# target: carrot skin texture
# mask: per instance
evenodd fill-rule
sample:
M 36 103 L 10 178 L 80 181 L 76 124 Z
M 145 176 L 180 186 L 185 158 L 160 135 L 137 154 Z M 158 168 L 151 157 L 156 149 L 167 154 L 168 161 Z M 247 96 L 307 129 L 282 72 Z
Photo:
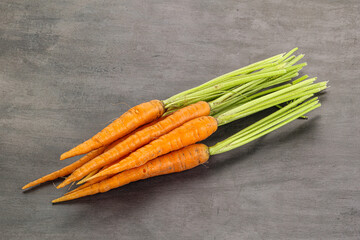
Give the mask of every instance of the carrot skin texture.
M 159 100 L 153 100 L 138 105 L 130 109 L 113 122 L 106 127 L 101 131 L 88 140 L 61 155 L 60 160 L 62 160 L 78 155 L 86 153 L 90 151 L 109 144 L 120 138 L 133 131 L 137 128 L 158 118 L 163 115 L 165 111 L 164 104 Z
M 206 162 L 210 158 L 208 147 L 203 144 L 193 144 L 178 150 L 167 154 L 154 159 L 139 167 L 122 172 L 112 177 L 82 189 L 59 198 L 52 201 L 54 203 L 76 199 L 82 197 L 108 191 L 115 188 L 123 186 L 132 182 L 156 176 L 168 174 L 176 172 L 181 172 L 195 167 Z
M 22 187 L 22 189 L 26 189 L 42 183 L 56 179 L 60 177 L 63 177 L 67 175 L 72 173 L 75 170 L 91 160 L 97 156 L 103 153 L 105 149 L 105 147 L 101 147 L 90 152 L 86 155 L 75 162 L 61 169 L 47 175 L 29 183 L 26 185 Z
M 162 155 L 166 154 L 172 151 L 177 150 L 205 139 L 217 130 L 217 120 L 210 116 L 204 116 L 189 121 L 165 135 L 164 135 L 132 153 L 128 157 L 124 159 L 120 162 L 98 173 L 89 179 L 89 180 L 93 179 L 97 177 L 108 175 L 113 175 L 123 171 L 128 170 L 132 168 L 138 167 L 155 158 Z
M 155 124 L 136 132 L 114 147 L 110 150 L 105 152 L 75 171 L 73 173 L 60 187 L 65 186 L 73 181 L 79 180 L 84 177 L 92 171 L 112 162 L 134 151 L 157 138 L 170 132 L 185 123 L 201 116 L 206 116 L 210 114 L 210 107 L 208 103 L 203 101 L 185 107 L 173 113 Z

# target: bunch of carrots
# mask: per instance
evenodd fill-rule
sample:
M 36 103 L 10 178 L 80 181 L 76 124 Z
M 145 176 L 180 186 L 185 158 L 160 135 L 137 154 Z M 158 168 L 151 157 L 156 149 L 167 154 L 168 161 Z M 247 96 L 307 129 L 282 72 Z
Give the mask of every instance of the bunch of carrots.
M 195 167 L 206 162 L 210 156 L 232 150 L 258 138 L 300 117 L 304 118 L 305 114 L 320 106 L 318 99 L 313 95 L 327 88 L 326 82 L 315 83 L 316 78 L 309 78 L 305 75 L 294 80 L 306 63 L 296 64 L 304 55 L 293 56 L 296 48 L 289 52 L 271 57 L 223 75 L 201 85 L 173 96 L 165 100 L 152 100 L 133 107 L 91 138 L 61 155 L 60 160 L 84 154 L 82 158 L 63 168 L 27 184 L 22 189 L 26 189 L 45 182 L 69 175 L 57 188 L 61 188 L 75 182 L 80 186 L 61 197 L 52 201 L 54 203 L 66 201 L 110 190 L 135 181 L 161 175 L 184 171 Z M 271 107 L 278 107 L 277 111 L 211 147 L 197 143 L 212 135 L 218 127 Z

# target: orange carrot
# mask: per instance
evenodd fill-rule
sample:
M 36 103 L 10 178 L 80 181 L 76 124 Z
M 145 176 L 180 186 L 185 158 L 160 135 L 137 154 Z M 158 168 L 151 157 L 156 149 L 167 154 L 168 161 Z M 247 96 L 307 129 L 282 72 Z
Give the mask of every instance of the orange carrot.
M 24 189 L 32 187 L 36 185 L 62 177 L 67 175 L 71 173 L 76 169 L 83 165 L 97 156 L 104 152 L 105 148 L 106 147 L 102 147 L 92 151 L 80 159 L 73 163 L 59 170 L 49 174 L 34 181 L 29 183 L 21 188 Z
M 68 194 L 51 202 L 56 203 L 71 200 L 90 195 L 93 195 L 102 192 L 106 192 L 110 190 L 139 180 L 146 179 L 151 177 L 184 171 L 195 167 L 206 162 L 209 158 L 209 154 L 208 147 L 203 144 L 194 144 L 154 159 L 139 167 L 122 172 L 110 178 L 77 191 Z
M 170 152 L 200 141 L 205 139 L 217 130 L 217 120 L 210 116 L 204 116 L 189 121 L 165 135 L 164 135 L 132 153 L 129 156 L 118 163 L 98 173 L 92 177 L 87 180 L 90 180 L 101 176 L 112 175 L 133 168 L 138 167 L 155 158 L 162 155 L 166 154 Z
M 296 99 L 284 107 L 224 140 L 211 147 L 208 147 L 202 144 L 194 144 L 172 152 L 149 161 L 143 165 L 121 172 L 112 177 L 79 190 L 75 191 L 53 201 L 53 203 L 71 200 L 85 196 L 108 191 L 114 188 L 122 186 L 131 182 L 159 175 L 182 171 L 192 168 L 207 161 L 210 155 L 214 155 L 229 151 L 255 140 L 273 131 L 307 113 L 321 106 L 316 98 L 308 99 L 313 96 L 310 94 Z M 188 124 L 188 132 L 192 132 L 190 123 L 200 119 L 213 118 L 211 117 L 201 117 L 188 122 L 170 133 L 147 145 L 148 146 L 159 140 L 158 145 L 165 144 L 161 146 L 164 149 L 182 147 L 181 145 L 186 145 L 188 139 L 195 136 L 190 135 L 183 138 L 176 138 L 177 134 L 171 137 L 178 141 L 171 141 L 170 135 L 176 131 L 181 137 L 181 133 L 187 133 L 179 130 Z M 127 161 L 134 153 L 133 153 L 120 162 L 103 171 L 106 171 L 117 165 Z M 145 154 L 150 154 L 143 150 L 147 147 L 144 147 L 135 152 L 140 154 L 141 150 Z M 197 137 L 203 135 L 201 130 L 196 132 Z M 160 153 L 148 149 L 155 155 Z M 159 147 L 153 146 L 157 151 Z M 167 153 L 163 151 L 161 154 Z
M 138 105 L 130 109 L 113 122 L 106 127 L 100 132 L 88 140 L 61 155 L 60 160 L 61 160 L 86 153 L 90 151 L 109 144 L 131 132 L 137 128 L 158 118 L 165 112 L 165 110 L 163 102 L 158 100 L 154 100 Z
M 190 120 L 202 116 L 210 115 L 210 108 L 208 103 L 201 101 L 199 102 L 185 107 L 173 113 L 162 120 L 129 136 L 125 140 L 118 144 L 110 150 L 92 160 L 72 173 L 65 181 L 57 187 L 60 188 L 65 186 L 74 181 L 80 180 L 92 171 L 113 162 L 150 142 L 155 139 L 175 129 Z

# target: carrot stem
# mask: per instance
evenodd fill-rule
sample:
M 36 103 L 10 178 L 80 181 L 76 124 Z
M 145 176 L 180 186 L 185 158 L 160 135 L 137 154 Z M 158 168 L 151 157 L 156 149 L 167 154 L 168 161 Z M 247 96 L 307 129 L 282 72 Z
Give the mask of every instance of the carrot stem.
M 250 115 L 263 110 L 291 100 L 294 99 L 310 94 L 318 92 L 326 88 L 325 84 L 327 84 L 324 82 L 320 82 L 320 83 L 312 85 L 313 86 L 304 87 L 296 91 L 290 92 L 281 96 L 279 96 L 273 99 L 259 103 L 258 105 L 254 105 L 253 107 L 240 111 L 229 116 L 224 116 L 224 118 L 221 114 L 218 118 L 219 122 L 220 121 L 219 125 L 222 125 L 236 120 Z
M 210 97 L 206 99 L 202 98 L 196 100 L 195 97 L 204 93 L 208 95 L 220 89 L 224 90 L 229 89 L 230 86 L 236 86 L 244 83 L 241 81 L 253 81 L 248 78 L 250 76 L 259 78 L 263 76 L 261 74 L 272 72 L 276 70 L 283 70 L 290 65 L 294 64 L 294 63 L 302 58 L 302 55 L 294 59 L 297 61 L 293 61 L 294 57 L 290 55 L 298 49 L 296 47 L 286 54 L 280 54 L 270 58 L 255 63 L 231 72 L 218 77 L 203 84 L 194 88 L 185 91 L 175 95 L 163 101 L 166 108 L 170 110 L 174 108 L 179 108 L 195 102 L 200 100 L 207 101 L 214 99 Z M 195 99 L 191 102 L 189 102 L 189 99 Z
M 281 109 L 268 116 L 244 129 L 224 140 L 209 148 L 210 155 L 214 155 L 229 151 L 236 148 L 241 146 L 258 138 L 268 133 L 273 131 L 305 114 L 321 106 L 318 102 L 317 98 L 312 99 L 306 102 L 303 102 L 312 95 L 308 95 L 298 99 Z
M 165 108 L 170 109 L 174 107 L 176 108 L 183 107 L 184 103 L 187 104 L 191 104 L 201 100 L 206 101 L 213 100 L 213 98 L 209 97 L 205 99 L 204 97 L 220 91 L 228 90 L 236 86 L 244 84 L 258 79 L 270 77 L 280 75 L 287 73 L 285 69 L 280 69 L 282 70 L 277 70 L 269 72 L 263 73 L 255 73 L 243 76 L 236 77 L 230 81 L 223 82 L 199 91 L 191 95 L 190 93 L 185 99 L 176 100 L 171 102 L 167 101 L 169 100 L 164 100 Z
M 312 78 L 307 80 L 306 80 L 285 88 L 272 93 L 266 95 L 241 105 L 236 105 L 232 108 L 227 111 L 223 112 L 219 115 L 216 116 L 219 126 L 236 120 L 254 113 L 265 109 L 291 100 L 297 98 L 304 96 L 309 94 L 318 92 L 326 88 L 326 82 L 321 82 L 316 84 L 312 84 L 317 78 Z
M 164 101 L 165 104 L 169 103 L 177 99 L 181 99 L 185 97 L 187 95 L 217 84 L 222 82 L 225 80 L 238 75 L 245 74 L 261 69 L 265 64 L 277 62 L 282 59 L 283 59 L 284 55 L 284 53 L 283 53 L 258 62 L 249 65 L 239 69 L 233 71 L 222 75 L 211 80 L 201 85 L 185 91 L 177 94 L 171 97 Z

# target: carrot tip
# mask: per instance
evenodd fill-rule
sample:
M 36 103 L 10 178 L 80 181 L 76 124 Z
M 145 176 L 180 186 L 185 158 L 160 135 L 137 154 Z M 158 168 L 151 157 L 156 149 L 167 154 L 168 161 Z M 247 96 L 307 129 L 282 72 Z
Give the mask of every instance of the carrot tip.
M 101 171 L 98 173 L 87 179 L 86 180 L 85 182 L 89 181 L 96 178 L 101 177 L 107 176 L 111 175 L 113 170 L 112 167 L 110 167 L 106 169 L 102 171 Z
M 54 200 L 52 200 L 52 203 L 56 203 L 64 201 L 64 199 L 63 201 L 61 196 L 60 198 L 58 198 Z
M 86 178 L 87 177 L 84 178 L 78 182 L 77 181 L 76 185 L 80 185 L 86 182 L 87 180 L 88 179 L 90 178 Z
M 64 160 L 68 158 L 73 157 L 71 155 L 66 152 L 67 153 L 63 153 L 60 157 L 60 160 Z
M 73 199 L 68 197 L 70 196 L 67 195 L 65 196 L 63 196 L 59 198 L 52 200 L 52 203 L 57 203 L 67 201 Z
M 26 185 L 22 187 L 22 190 L 24 190 L 37 185 L 38 184 L 31 183 L 30 183 L 26 184 Z
M 101 175 L 98 176 L 98 174 L 95 174 L 95 175 L 85 180 L 83 183 L 85 183 L 100 176 L 103 176 Z M 79 184 L 79 183 L 78 182 L 78 184 Z M 81 183 L 80 182 L 80 184 L 81 184 Z
M 55 187 L 58 189 L 62 188 L 66 186 L 72 182 L 73 182 L 72 179 L 70 179 L 69 177 L 67 178 L 61 183 L 57 186 Z
M 65 185 L 63 181 L 62 183 L 55 187 L 58 189 L 59 189 L 67 185 L 66 183 Z

